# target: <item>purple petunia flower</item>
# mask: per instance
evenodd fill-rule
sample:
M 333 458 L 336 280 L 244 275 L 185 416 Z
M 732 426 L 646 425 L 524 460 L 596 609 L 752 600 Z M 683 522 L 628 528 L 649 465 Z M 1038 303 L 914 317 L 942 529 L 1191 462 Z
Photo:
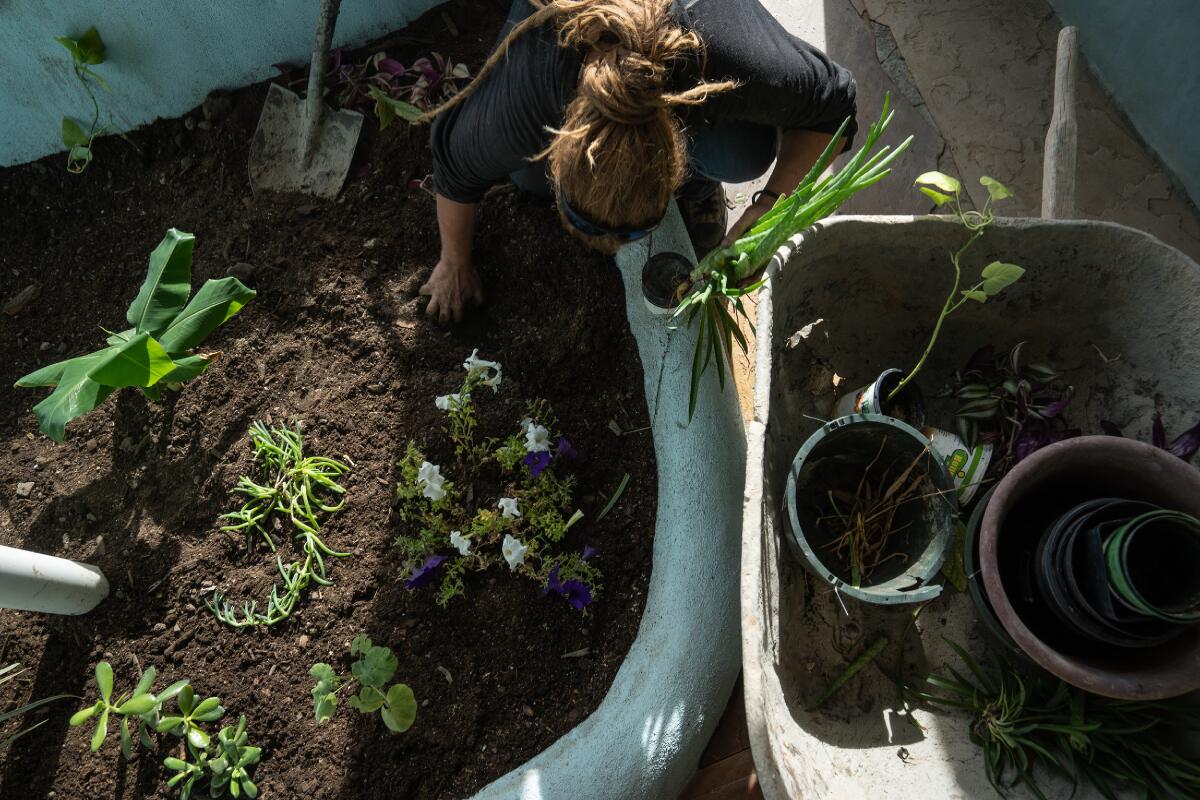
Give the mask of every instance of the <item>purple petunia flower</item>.
M 432 556 L 426 560 L 423 564 L 415 568 L 409 578 L 405 580 L 404 585 L 406 589 L 413 590 L 427 586 L 433 579 L 440 565 L 447 560 L 447 556 Z
M 563 594 L 563 585 L 558 576 L 559 569 L 556 565 L 548 574 L 546 587 L 542 590 L 542 596 L 545 596 L 552 591 L 559 594 Z
M 582 560 L 586 562 L 587 560 L 597 552 L 595 548 L 590 545 L 585 545 L 582 554 Z
M 568 580 L 562 584 L 562 594 L 564 594 L 569 605 L 576 610 L 581 610 L 587 606 L 592 602 L 592 595 L 589 586 L 581 581 L 575 580 Z
M 572 459 L 576 458 L 578 454 L 566 437 L 561 437 L 556 444 L 556 458 Z
M 522 463 L 529 467 L 531 475 L 536 478 L 549 464 L 551 457 L 549 452 L 531 452 L 522 459 Z

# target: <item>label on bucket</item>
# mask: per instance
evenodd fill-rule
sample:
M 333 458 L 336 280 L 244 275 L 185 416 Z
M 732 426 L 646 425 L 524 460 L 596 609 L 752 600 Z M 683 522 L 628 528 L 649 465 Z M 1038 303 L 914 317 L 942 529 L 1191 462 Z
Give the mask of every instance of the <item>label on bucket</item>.
M 923 432 L 929 439 L 933 447 L 941 457 L 956 487 L 956 493 L 960 503 L 967 505 L 976 494 L 986 473 L 993 454 L 993 446 L 989 444 L 977 443 L 974 448 L 969 449 L 964 441 L 954 433 L 933 427 L 926 427 Z
M 872 383 L 848 393 L 841 397 L 835 405 L 833 417 L 837 418 L 859 413 L 882 413 L 876 406 L 876 395 L 874 391 L 875 383 Z

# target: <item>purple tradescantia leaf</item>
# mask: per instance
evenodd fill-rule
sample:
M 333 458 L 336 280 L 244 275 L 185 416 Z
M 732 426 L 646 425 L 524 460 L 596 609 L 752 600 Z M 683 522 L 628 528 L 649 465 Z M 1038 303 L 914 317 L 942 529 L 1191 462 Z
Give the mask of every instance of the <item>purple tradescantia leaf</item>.
M 1040 426 L 1035 427 L 1026 427 L 1016 441 L 1015 448 L 1016 460 L 1019 462 L 1049 443 L 1047 432 Z
M 1069 404 L 1071 400 L 1071 393 L 1069 391 L 1059 399 L 1039 409 L 1039 413 L 1044 417 L 1048 419 L 1056 417 L 1062 413 Z
M 437 571 L 441 564 L 447 560 L 447 556 L 432 556 L 426 560 L 423 564 L 415 568 L 409 578 L 405 580 L 404 585 L 406 589 L 413 590 L 427 586 L 434 578 Z
M 1152 425 L 1152 445 L 1161 449 L 1166 449 L 1166 437 L 1165 428 L 1160 414 L 1157 411 L 1154 415 Z
M 394 59 L 384 57 L 379 60 L 376 66 L 379 71 L 398 76 L 406 74 L 408 70 L 402 63 Z
M 585 545 L 583 549 L 582 555 L 581 559 L 585 562 L 598 551 L 596 549 L 590 545 Z
M 590 588 L 587 584 L 577 580 L 568 580 L 562 584 L 562 594 L 564 594 L 569 605 L 576 610 L 582 610 L 592 602 L 592 596 Z
M 522 463 L 529 467 L 531 475 L 536 478 L 549 465 L 551 456 L 549 452 L 540 452 L 530 453 L 522 459 Z
M 1119 427 L 1116 424 L 1109 420 L 1101 420 L 1099 424 L 1104 433 L 1110 436 L 1123 437 L 1123 433 Z
M 577 452 L 566 437 L 561 437 L 557 443 L 555 457 L 558 458 L 573 459 L 577 457 Z
M 1190 460 L 1200 448 L 1200 423 L 1197 424 L 1174 439 L 1166 449 L 1172 454 L 1186 461 Z
M 993 367 L 995 356 L 995 346 L 990 344 L 979 348 L 970 357 L 966 365 L 966 371 L 991 372 Z

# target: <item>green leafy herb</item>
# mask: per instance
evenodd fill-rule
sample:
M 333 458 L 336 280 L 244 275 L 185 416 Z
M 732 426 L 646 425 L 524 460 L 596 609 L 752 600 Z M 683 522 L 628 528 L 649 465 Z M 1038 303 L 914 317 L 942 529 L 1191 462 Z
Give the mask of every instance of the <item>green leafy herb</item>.
M 409 729 L 415 720 L 417 707 L 413 690 L 407 684 L 395 684 L 385 689 L 385 685 L 395 674 L 399 662 L 390 648 L 374 645 L 368 635 L 360 634 L 352 641 L 351 654 L 359 657 L 351 667 L 352 679 L 359 684 L 359 692 L 351 697 L 350 706 L 364 715 L 379 711 L 382 720 L 391 731 L 401 733 Z M 311 667 L 310 674 L 318 680 L 312 691 L 316 721 L 320 724 L 332 718 L 337 702 L 336 694 L 343 686 L 342 681 L 330 665 L 318 662 Z
M 873 185 L 890 174 L 889 164 L 909 146 L 910 136 L 894 149 L 884 145 L 876 154 L 871 152 L 891 121 L 890 98 L 885 98 L 880 118 L 870 128 L 863 146 L 840 171 L 824 178 L 820 177 L 837 154 L 836 150 L 851 120 L 844 121 L 810 171 L 791 193 L 783 197 L 742 236 L 729 247 L 715 250 L 704 257 L 690 275 L 691 290 L 676 309 L 675 316 L 684 316 L 689 324 L 697 326 L 697 347 L 693 358 L 689 404 L 689 421 L 695 414 L 701 377 L 715 358 L 720 386 L 724 388 L 727 365 L 731 364 L 734 341 L 744 353 L 749 348 L 737 322 L 738 317 L 750 323 L 742 302 L 743 297 L 756 291 L 763 285 L 763 280 L 744 288 L 742 282 L 763 271 L 777 250 L 796 234 L 834 212 L 851 196 Z
M 259 483 L 244 475 L 233 491 L 251 498 L 238 510 L 222 516 L 234 522 L 221 528 L 226 531 L 245 531 L 249 537 L 257 530 L 274 553 L 278 546 L 263 524 L 269 519 L 285 516 L 295 530 L 303 559 L 284 565 L 281 557 L 275 557 L 283 588 L 273 585 L 265 613 L 258 612 L 256 600 L 243 603 L 241 617 L 219 591 L 206 605 L 222 621 L 235 628 L 275 624 L 289 617 L 300 598 L 312 584 L 332 585 L 326 574 L 326 557 L 347 557 L 349 553 L 334 551 L 319 536 L 322 517 L 339 512 L 345 503 L 345 490 L 336 480 L 350 470 L 348 466 L 332 458 L 305 455 L 300 425 L 293 430 L 284 425 L 269 428 L 260 421 L 254 421 L 249 433 L 265 483 Z
M 130 329 L 109 335 L 105 349 L 52 364 L 24 376 L 15 383 L 16 387 L 55 387 L 55 391 L 34 407 L 42 431 L 54 441 L 63 442 L 67 422 L 94 409 L 119 387 L 138 387 L 151 400 L 159 400 L 162 386 L 174 387 L 203 373 L 218 354 L 193 352 L 211 332 L 240 311 L 256 294 L 233 277 L 207 281 L 189 302 L 194 235 L 171 228 L 150 256 L 148 274 L 126 315 Z

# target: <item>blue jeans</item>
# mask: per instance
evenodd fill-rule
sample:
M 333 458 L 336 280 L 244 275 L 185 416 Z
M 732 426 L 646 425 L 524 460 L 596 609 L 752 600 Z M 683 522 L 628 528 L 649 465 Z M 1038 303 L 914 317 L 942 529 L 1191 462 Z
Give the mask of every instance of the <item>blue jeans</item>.
M 696 131 L 688 135 L 687 144 L 692 175 L 727 183 L 741 183 L 749 181 L 765 173 L 778 155 L 780 138 L 779 128 L 737 120 L 719 120 L 709 128 Z M 552 197 L 553 193 L 543 164 L 534 164 L 510 175 L 512 182 L 523 191 L 538 197 Z

